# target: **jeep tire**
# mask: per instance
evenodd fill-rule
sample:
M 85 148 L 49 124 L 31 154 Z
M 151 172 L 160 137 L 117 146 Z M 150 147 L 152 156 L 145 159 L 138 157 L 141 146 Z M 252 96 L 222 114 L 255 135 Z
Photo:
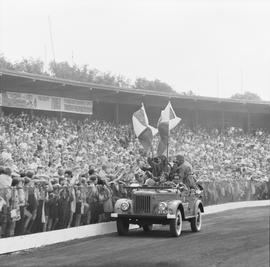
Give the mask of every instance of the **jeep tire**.
M 153 225 L 151 224 L 144 224 L 142 227 L 144 231 L 144 232 L 148 232 L 152 231 Z
M 196 215 L 195 217 L 191 219 L 190 224 L 191 224 L 191 228 L 192 232 L 199 232 L 201 230 L 202 220 L 201 211 L 198 207 L 197 213 L 196 211 Z
M 179 237 L 181 235 L 182 227 L 182 218 L 181 211 L 178 209 L 176 213 L 176 217 L 175 219 L 171 219 L 170 222 L 170 231 L 171 235 L 175 237 Z
M 128 220 L 120 218 L 118 218 L 116 224 L 117 222 L 117 231 L 120 236 L 127 235 L 129 230 L 129 224 Z

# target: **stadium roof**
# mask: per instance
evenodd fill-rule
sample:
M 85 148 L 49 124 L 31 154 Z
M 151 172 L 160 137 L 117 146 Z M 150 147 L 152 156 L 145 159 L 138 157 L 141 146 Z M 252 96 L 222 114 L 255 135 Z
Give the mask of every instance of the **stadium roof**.
M 219 110 L 240 112 L 263 113 L 270 114 L 270 101 L 258 101 L 238 100 L 221 98 L 197 96 L 187 96 L 174 93 L 166 93 L 147 90 L 128 88 L 124 88 L 92 83 L 56 78 L 48 76 L 22 72 L 13 71 L 4 69 L 0 69 L 0 87 L 1 91 L 9 91 L 27 93 L 31 93 L 63 97 L 68 97 L 78 99 L 91 100 L 99 102 L 117 103 L 124 104 L 132 104 L 137 105 L 143 102 L 149 106 L 165 106 L 168 100 L 170 100 L 175 108 L 182 108 L 202 110 Z

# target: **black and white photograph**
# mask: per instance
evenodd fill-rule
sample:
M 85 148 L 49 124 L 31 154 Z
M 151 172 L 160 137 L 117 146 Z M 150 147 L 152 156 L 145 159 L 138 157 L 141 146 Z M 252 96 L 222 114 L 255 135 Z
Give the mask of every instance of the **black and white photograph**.
M 270 0 L 0 0 L 0 267 L 52 267 L 57 266 L 98 267 L 269 267 L 270 215 Z

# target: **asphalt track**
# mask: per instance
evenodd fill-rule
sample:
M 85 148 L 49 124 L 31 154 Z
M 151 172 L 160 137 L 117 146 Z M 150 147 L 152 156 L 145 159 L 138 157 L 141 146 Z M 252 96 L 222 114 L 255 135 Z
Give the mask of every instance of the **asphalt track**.
M 183 230 L 180 238 L 176 238 L 170 237 L 166 226 L 162 227 L 156 227 L 151 233 L 145 233 L 140 229 L 131 231 L 129 236 L 120 237 L 116 234 L 113 234 L 69 242 L 45 247 L 29 251 L 0 256 L 0 266 L 71 266 L 108 266 L 112 267 L 121 266 L 125 267 L 136 266 L 156 266 L 160 267 L 175 266 L 179 267 L 204 266 L 210 267 L 241 266 L 260 267 L 269 266 L 269 207 L 257 207 L 253 208 L 245 208 L 214 214 L 203 216 L 203 227 L 201 232 L 197 233 L 191 233 L 189 224 L 185 221 Z

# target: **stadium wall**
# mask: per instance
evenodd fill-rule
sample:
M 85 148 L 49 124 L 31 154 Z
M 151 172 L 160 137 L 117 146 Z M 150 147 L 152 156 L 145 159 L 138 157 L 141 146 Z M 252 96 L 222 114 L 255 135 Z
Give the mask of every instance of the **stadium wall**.
M 216 128 L 220 130 L 227 127 L 238 127 L 242 128 L 246 131 L 257 129 L 262 129 L 268 131 L 270 130 L 270 114 L 244 113 L 232 112 L 228 111 L 224 112 L 220 111 L 204 110 L 197 109 L 175 108 L 175 111 L 178 116 L 182 118 L 182 123 L 194 130 L 201 126 L 209 130 Z M 9 113 L 17 114 L 24 112 L 30 114 L 35 114 L 41 116 L 51 116 L 59 118 L 64 117 L 71 118 L 77 120 L 82 120 L 90 116 L 92 119 L 103 120 L 105 121 L 123 124 L 127 124 L 131 123 L 132 114 L 141 107 L 140 105 L 120 104 L 101 102 L 94 101 L 93 108 L 93 115 L 77 114 L 51 111 L 35 110 L 1 107 L 1 111 L 5 114 L 11 114 Z M 146 106 L 146 111 L 151 125 L 156 126 L 161 110 L 165 107 L 150 106 Z
M 188 109 L 183 108 L 181 109 L 175 108 L 175 111 L 178 116 L 182 118 L 182 123 L 195 130 L 197 127 L 202 126 L 209 130 L 215 128 L 221 130 L 226 127 L 238 127 L 242 128 L 246 131 L 254 129 L 259 129 L 270 130 L 270 114 L 243 113 L 226 111 L 221 111 L 193 109 L 192 108 Z M 109 121 L 117 123 L 126 124 L 131 123 L 132 114 L 141 107 L 140 105 L 120 104 L 100 102 L 94 102 L 93 117 L 94 119 Z M 151 125 L 156 126 L 161 110 L 165 107 L 150 106 L 146 106 L 146 111 Z
M 245 113 L 213 111 L 185 109 L 177 109 L 176 107 L 175 111 L 178 116 L 182 118 L 182 123 L 194 130 L 201 126 L 209 130 L 216 128 L 220 130 L 227 127 L 239 127 L 244 129 L 244 131 L 258 129 L 262 129 L 268 131 L 270 130 L 270 114 L 259 114 L 253 113 L 251 114 Z M 69 118 L 77 120 L 82 120 L 90 116 L 93 119 L 123 124 L 130 124 L 133 113 L 140 108 L 140 105 L 117 104 L 113 103 L 98 102 L 94 102 L 92 115 L 77 114 L 61 112 L 48 111 L 23 109 L 3 107 L 1 109 L 4 114 L 18 114 L 22 112 L 42 116 L 56 117 L 60 119 L 63 117 Z M 152 107 L 146 106 L 146 111 L 151 125 L 156 126 L 162 107 Z

